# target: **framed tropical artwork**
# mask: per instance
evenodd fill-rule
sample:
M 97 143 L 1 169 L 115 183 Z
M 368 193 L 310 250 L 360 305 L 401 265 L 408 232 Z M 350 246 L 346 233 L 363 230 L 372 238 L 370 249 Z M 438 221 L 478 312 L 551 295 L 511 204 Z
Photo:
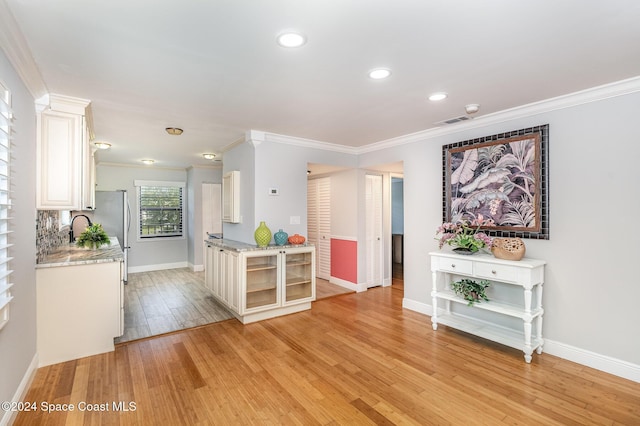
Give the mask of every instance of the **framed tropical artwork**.
M 482 229 L 489 235 L 499 237 L 514 237 L 540 239 L 549 239 L 548 194 L 548 140 L 549 124 L 455 143 L 443 146 L 443 222 L 471 221 L 476 218 L 492 219 L 495 225 Z

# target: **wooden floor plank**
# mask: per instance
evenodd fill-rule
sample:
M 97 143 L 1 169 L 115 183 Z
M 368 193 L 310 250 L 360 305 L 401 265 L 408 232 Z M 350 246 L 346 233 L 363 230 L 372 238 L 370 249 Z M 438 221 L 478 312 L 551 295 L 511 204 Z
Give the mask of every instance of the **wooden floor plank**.
M 541 425 L 591 424 L 598 425 L 640 425 L 640 384 L 545 354 L 535 356 L 531 364 L 524 363 L 521 352 L 444 327 L 433 332 L 429 317 L 402 308 L 403 292 L 394 286 L 330 297 L 314 303 L 311 310 L 244 326 L 234 319 L 158 337 L 118 345 L 115 352 L 39 368 L 25 400 L 39 402 L 131 404 L 135 410 L 99 412 L 23 412 L 18 415 L 15 425 L 199 425 L 291 424 L 310 425 L 397 424 L 420 425 Z M 175 297 L 179 289 L 170 287 L 170 273 L 155 277 L 141 276 L 137 285 L 149 297 Z M 160 281 L 166 285 L 158 294 L 152 288 Z

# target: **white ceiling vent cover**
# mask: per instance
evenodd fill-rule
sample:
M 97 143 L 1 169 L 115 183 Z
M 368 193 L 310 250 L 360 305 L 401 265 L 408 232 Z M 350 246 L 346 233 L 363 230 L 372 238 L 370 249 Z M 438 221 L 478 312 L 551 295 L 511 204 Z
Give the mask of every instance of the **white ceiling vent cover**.
M 468 116 L 464 115 L 466 116 L 461 116 L 448 119 L 438 122 L 434 123 L 440 126 L 445 125 L 449 125 L 465 121 L 472 120 L 472 117 Z

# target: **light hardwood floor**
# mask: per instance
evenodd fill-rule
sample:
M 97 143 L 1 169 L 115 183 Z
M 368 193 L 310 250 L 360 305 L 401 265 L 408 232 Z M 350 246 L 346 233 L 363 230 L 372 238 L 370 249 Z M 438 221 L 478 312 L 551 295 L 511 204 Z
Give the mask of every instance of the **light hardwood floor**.
M 327 280 L 319 278 L 316 278 L 316 300 L 321 300 L 327 298 L 349 293 L 353 293 L 355 290 L 350 290 L 344 287 L 336 285 L 331 283 Z
M 288 424 L 311 425 L 407 424 L 416 425 L 446 424 L 463 425 L 636 425 L 640 424 L 640 383 L 635 383 L 546 354 L 535 355 L 531 364 L 525 363 L 521 352 L 444 327 L 433 332 L 428 317 L 402 308 L 402 290 L 394 286 L 373 288 L 366 292 L 341 295 L 314 302 L 311 310 L 243 326 L 234 319 L 149 339 L 119 345 L 114 352 L 40 368 L 24 401 L 34 402 L 107 404 L 109 411 L 93 412 L 79 410 L 48 413 L 40 411 L 20 413 L 15 425 L 63 424 L 109 425 L 273 425 Z M 114 411 L 113 402 L 135 403 L 135 411 Z
M 213 298 L 209 291 L 204 288 L 204 272 L 193 272 L 187 268 L 172 269 L 129 274 L 129 280 L 125 288 L 125 324 L 123 336 L 114 339 L 116 344 L 168 333 L 217 322 L 233 318 L 233 314 Z M 316 300 L 352 292 L 351 291 L 322 279 L 317 279 L 316 288 Z

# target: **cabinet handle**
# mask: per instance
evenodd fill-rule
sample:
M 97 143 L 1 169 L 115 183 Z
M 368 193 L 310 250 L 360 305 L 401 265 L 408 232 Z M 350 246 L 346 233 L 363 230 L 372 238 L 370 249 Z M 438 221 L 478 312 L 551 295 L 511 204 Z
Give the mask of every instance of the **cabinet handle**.
M 451 267 L 454 268 L 457 266 L 455 264 L 451 264 Z
M 491 273 L 495 275 L 497 274 L 496 270 L 492 270 Z

